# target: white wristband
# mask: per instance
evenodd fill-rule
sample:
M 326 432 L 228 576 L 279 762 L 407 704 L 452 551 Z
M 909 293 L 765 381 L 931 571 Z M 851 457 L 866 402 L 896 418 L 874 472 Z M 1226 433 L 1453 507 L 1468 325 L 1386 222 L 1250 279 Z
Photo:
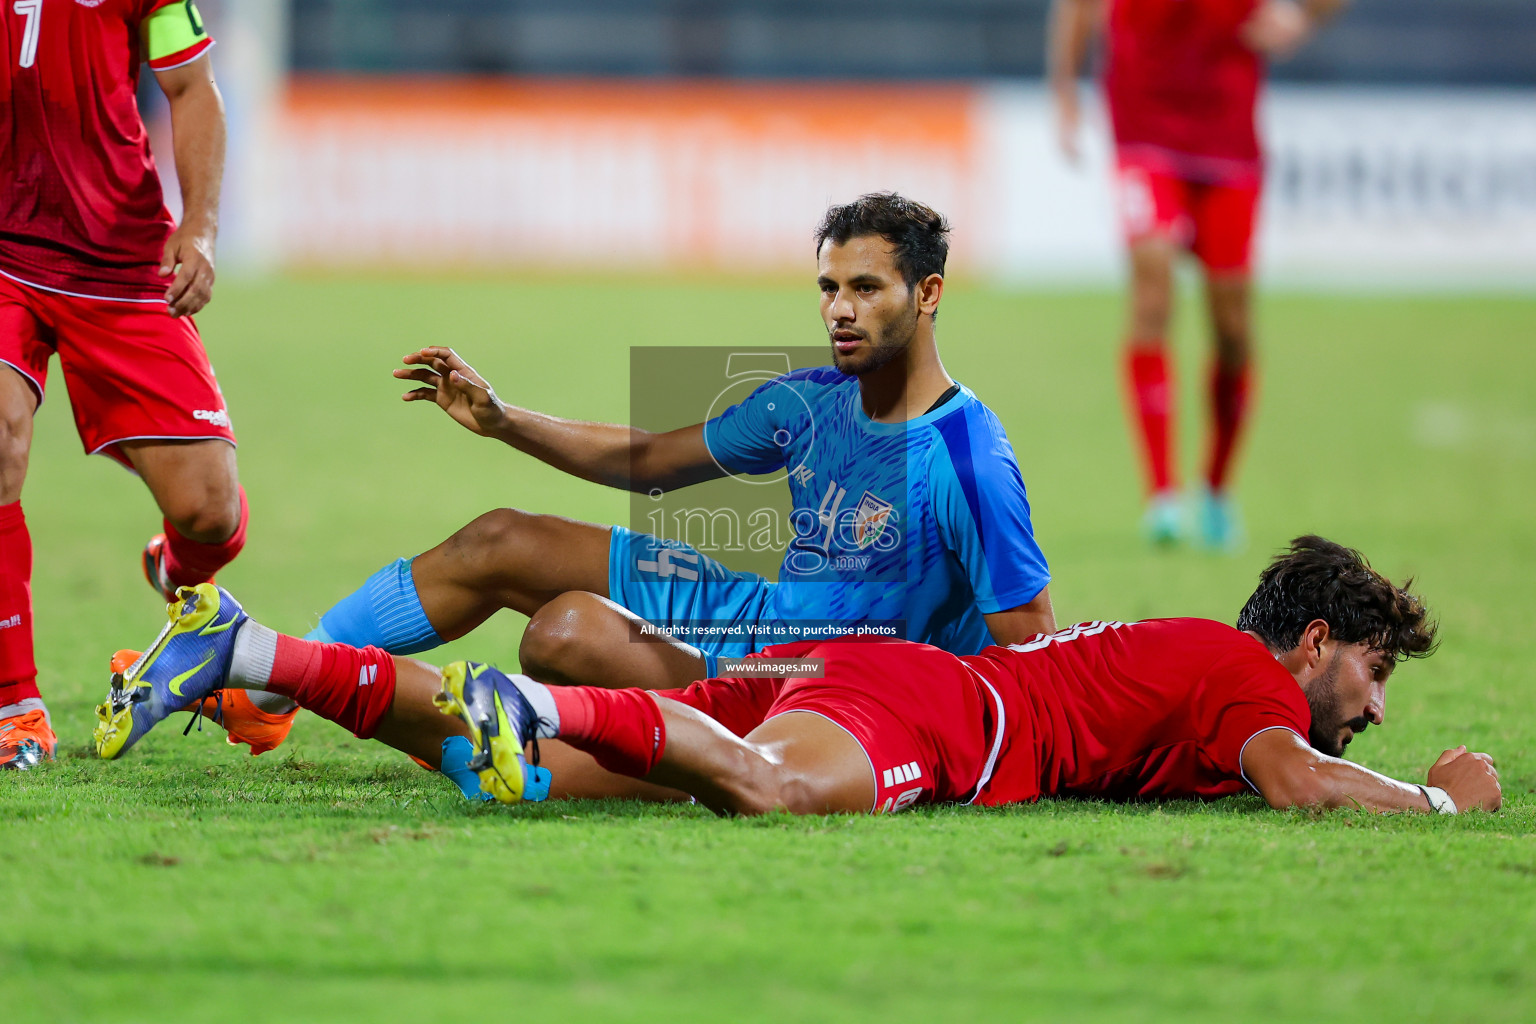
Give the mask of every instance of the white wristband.
M 1453 800 L 1445 790 L 1435 786 L 1420 785 L 1419 787 L 1427 799 L 1432 810 L 1441 814 L 1458 814 L 1458 809 Z

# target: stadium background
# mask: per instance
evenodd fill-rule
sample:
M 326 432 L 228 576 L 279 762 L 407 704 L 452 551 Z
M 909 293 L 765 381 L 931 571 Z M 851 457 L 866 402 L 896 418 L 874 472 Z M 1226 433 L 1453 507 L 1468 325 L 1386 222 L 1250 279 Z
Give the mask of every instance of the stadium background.
M 620 420 L 629 408 L 631 345 L 817 345 L 808 232 L 825 203 L 878 187 L 907 189 L 952 214 L 958 235 L 939 339 L 948 368 L 999 411 L 1020 454 L 1062 621 L 1185 613 L 1229 620 L 1271 550 L 1309 529 L 1358 545 L 1395 576 L 1413 573 L 1445 623 L 1443 650 L 1393 679 L 1388 727 L 1360 737 L 1350 755 L 1385 772 L 1416 779 L 1445 745 L 1463 741 L 1500 757 L 1506 812 L 1444 820 L 1270 813 L 1253 800 L 1127 808 L 1066 802 L 985 814 L 937 808 L 890 819 L 718 822 L 697 811 L 621 805 L 469 809 L 432 776 L 307 715 L 283 750 L 256 759 L 168 723 L 117 764 L 91 760 L 87 740 L 109 650 L 152 637 L 160 615 L 135 566 L 154 521 L 141 487 L 106 460 L 81 458 L 61 392 L 41 409 L 26 499 L 36 545 L 39 665 L 62 741 L 59 762 L 0 782 L 0 862 L 8 866 L 0 1020 L 449 1020 L 473 1011 L 620 1020 L 1468 1020 L 1530 1020 L 1536 1001 L 1536 740 L 1531 679 L 1536 483 L 1536 12 L 1526 0 L 1360 0 L 1298 60 L 1279 67 L 1267 107 L 1273 163 L 1260 262 L 1261 398 L 1237 485 L 1253 542 L 1235 558 L 1150 551 L 1135 533 L 1140 494 L 1114 377 L 1123 308 L 1102 136 L 1074 172 L 1054 153 L 1040 81 L 1044 2 L 272 1 L 202 0 L 232 124 L 219 287 L 200 323 L 229 397 L 254 514 L 247 553 L 220 578 L 272 624 L 298 631 L 389 557 L 418 550 L 498 504 L 622 522 L 628 501 L 472 439 L 427 408 L 401 406 L 388 368 L 420 342 L 453 342 L 512 400 L 569 416 Z M 1196 452 L 1206 338 L 1195 301 L 1182 301 L 1177 323 L 1186 466 Z M 442 655 L 511 660 L 521 621 L 502 614 Z
M 1045 0 L 814 4 L 795 0 L 526 0 L 522 2 L 298 0 L 282 4 L 210 4 L 210 22 L 223 25 L 220 76 L 230 100 L 234 146 L 223 246 L 227 258 L 262 266 L 340 266 L 420 259 L 572 266 L 796 269 L 806 229 L 829 198 L 878 185 L 923 195 L 957 222 L 956 262 L 1008 283 L 1109 279 L 1119 267 L 1100 123 L 1090 125 L 1086 165 L 1074 171 L 1055 152 L 1041 80 Z M 1265 112 L 1271 166 L 1261 256 L 1266 274 L 1279 282 L 1512 284 L 1536 273 L 1536 34 L 1529 6 L 1517 0 L 1457 2 L 1362 0 L 1293 61 L 1278 65 Z M 848 120 L 849 110 L 880 111 L 883 116 Z

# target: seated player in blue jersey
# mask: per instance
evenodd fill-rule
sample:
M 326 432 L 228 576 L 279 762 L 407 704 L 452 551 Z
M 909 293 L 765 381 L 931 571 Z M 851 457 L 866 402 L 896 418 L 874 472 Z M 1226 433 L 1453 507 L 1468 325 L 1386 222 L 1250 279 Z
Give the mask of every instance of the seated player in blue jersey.
M 566 420 L 505 404 L 483 378 L 449 348 L 429 347 L 407 356 L 395 376 L 421 384 L 404 398 L 435 403 L 470 432 L 503 442 L 582 479 L 636 492 L 667 491 L 731 474 L 787 470 L 797 528 L 776 582 L 729 568 L 688 545 L 629 530 L 507 508 L 488 512 L 424 554 L 388 565 L 324 615 L 311 637 L 405 654 L 424 651 L 469 632 L 503 607 L 532 617 L 518 653 L 527 674 L 552 683 L 603 678 L 656 690 L 718 674 L 718 658 L 747 654 L 786 637 L 756 626 L 791 623 L 855 629 L 860 623 L 900 624 L 898 636 L 964 655 L 1054 630 L 1047 564 L 1034 538 L 1025 484 L 998 416 L 944 372 L 933 327 L 943 290 L 948 224 L 930 208 L 893 194 L 875 194 L 829 209 L 816 235 L 820 303 L 834 365 L 780 375 L 711 421 L 664 433 Z M 593 614 L 590 601 L 567 596 L 596 594 L 626 614 Z M 700 637 L 685 628 L 696 623 L 726 624 L 724 635 Z

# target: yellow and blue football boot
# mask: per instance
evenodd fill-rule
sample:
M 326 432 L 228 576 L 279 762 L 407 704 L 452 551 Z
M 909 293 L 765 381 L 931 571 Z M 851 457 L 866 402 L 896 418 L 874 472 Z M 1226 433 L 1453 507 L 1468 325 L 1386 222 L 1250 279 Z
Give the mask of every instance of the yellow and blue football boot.
M 537 714 L 516 684 L 496 667 L 477 662 L 456 662 L 442 669 L 443 690 L 433 700 L 442 713 L 460 718 L 472 733 L 472 753 L 464 767 L 479 777 L 481 790 L 504 804 L 544 799 L 549 792 L 550 772 L 538 767 Z M 525 756 L 525 747 L 530 748 L 531 760 Z
M 176 591 L 176 600 L 167 606 L 169 622 L 143 654 L 123 671 L 113 673 L 107 701 L 95 709 L 99 721 L 93 733 L 97 754 L 104 759 L 114 759 L 122 755 L 158 723 L 222 687 L 229 673 L 236 635 L 249 617 L 232 595 L 212 584 L 206 583 Z

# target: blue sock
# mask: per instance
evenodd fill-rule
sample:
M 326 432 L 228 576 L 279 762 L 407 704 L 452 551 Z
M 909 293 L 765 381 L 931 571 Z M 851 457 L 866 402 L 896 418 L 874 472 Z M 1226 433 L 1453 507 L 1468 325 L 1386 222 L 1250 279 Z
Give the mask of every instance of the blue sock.
M 412 560 L 402 558 L 380 569 L 352 594 L 344 598 L 323 615 L 318 625 L 304 639 L 348 644 L 356 647 L 375 646 L 394 654 L 412 654 L 440 646 L 443 642 L 428 620 L 416 592 L 412 572 Z
M 486 801 L 494 799 L 492 795 L 483 791 L 477 774 L 467 767 L 473 756 L 473 748 L 470 740 L 462 736 L 454 736 L 443 740 L 440 767 L 441 773 L 455 784 L 467 799 Z
M 493 801 L 493 796 L 481 788 L 478 774 L 468 767 L 473 757 L 473 746 L 470 740 L 462 736 L 454 736 L 443 740 L 440 772 L 456 785 L 468 800 Z M 529 765 L 525 769 L 525 786 L 522 799 L 525 803 L 547 800 L 552 780 L 551 773 L 546 769 Z

